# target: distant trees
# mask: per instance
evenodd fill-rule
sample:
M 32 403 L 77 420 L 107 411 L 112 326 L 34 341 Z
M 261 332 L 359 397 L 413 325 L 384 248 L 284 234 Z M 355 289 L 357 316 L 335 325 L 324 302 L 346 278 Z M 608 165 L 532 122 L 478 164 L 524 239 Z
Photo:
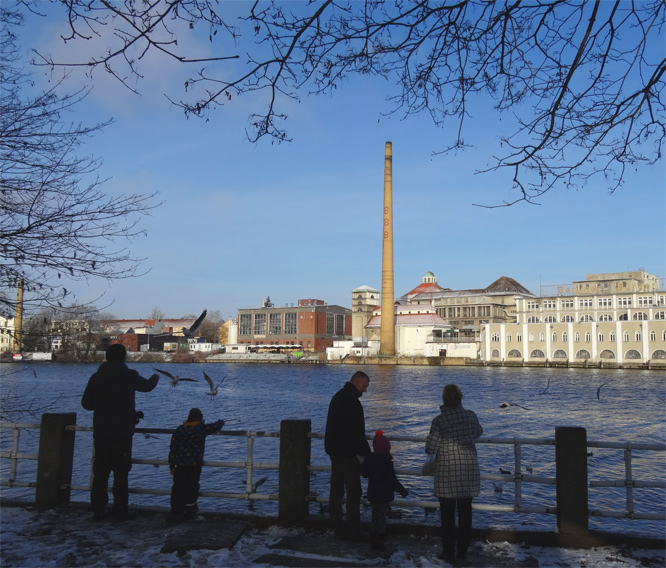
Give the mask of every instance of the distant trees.
M 73 296 L 66 286 L 68 280 L 115 279 L 136 276 L 140 261 L 118 242 L 140 234 L 139 219 L 154 207 L 153 195 L 112 195 L 101 191 L 102 180 L 96 174 L 100 164 L 95 158 L 78 156 L 76 152 L 86 139 L 101 130 L 109 121 L 87 126 L 69 118 L 87 94 L 86 90 L 61 95 L 62 79 L 44 92 L 36 92 L 22 64 L 14 31 L 22 22 L 21 14 L 8 8 L 4 1 L 0 7 L 0 202 L 2 209 L 0 220 L 0 310 L 11 315 L 16 308 L 16 289 L 20 279 L 24 284 L 24 301 L 26 308 L 62 307 L 73 302 Z
M 62 62 L 42 53 L 41 62 L 48 65 L 75 64 L 92 71 L 101 67 L 134 90 L 144 56 L 150 51 L 193 67 L 192 76 L 184 83 L 185 94 L 177 103 L 189 115 L 205 115 L 243 95 L 251 95 L 260 107 L 250 117 L 252 141 L 267 136 L 281 142 L 289 138 L 284 127 L 284 101 L 299 98 L 301 92 L 328 93 L 353 74 L 381 76 L 393 85 L 387 97 L 392 106 L 387 112 L 408 115 L 425 113 L 453 134 L 442 146 L 442 152 L 463 148 L 473 98 L 481 94 L 498 112 L 512 114 L 511 131 L 499 134 L 497 152 L 486 171 L 509 169 L 522 200 L 532 202 L 555 186 L 579 186 L 592 176 L 603 175 L 611 193 L 623 183 L 627 168 L 660 161 L 665 134 L 664 113 L 664 28 L 666 3 L 662 0 L 618 1 L 541 0 L 536 2 L 478 0 L 398 2 L 323 0 L 301 3 L 279 1 L 233 4 L 211 0 L 133 1 L 108 3 L 104 0 L 56 0 L 65 9 L 70 32 L 64 41 L 98 39 L 81 61 Z

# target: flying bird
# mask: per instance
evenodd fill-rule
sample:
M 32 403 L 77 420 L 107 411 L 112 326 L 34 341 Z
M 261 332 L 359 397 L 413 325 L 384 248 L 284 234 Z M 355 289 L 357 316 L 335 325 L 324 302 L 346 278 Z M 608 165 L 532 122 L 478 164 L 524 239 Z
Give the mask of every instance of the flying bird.
M 154 370 L 168 377 L 171 381 L 171 387 L 175 387 L 179 381 L 198 382 L 197 380 L 193 379 L 176 376 L 166 371 L 161 370 L 154 367 Z
M 207 394 L 212 397 L 218 394 L 218 389 L 224 381 L 226 377 L 226 374 L 216 386 L 210 376 L 204 371 L 203 372 L 204 377 L 209 386 L 210 390 Z
M 529 408 L 516 404 L 509 402 L 504 402 L 498 406 L 503 409 L 513 406 L 515 406 L 521 408 L 525 410 L 530 410 Z
M 182 332 L 186 338 L 190 338 L 194 336 L 194 335 L 201 325 L 205 318 L 207 314 L 207 310 L 205 308 L 202 313 L 189 328 L 182 328 Z
M 599 401 L 600 397 L 600 392 L 602 387 L 608 383 L 604 383 L 598 387 L 597 392 L 597 398 Z

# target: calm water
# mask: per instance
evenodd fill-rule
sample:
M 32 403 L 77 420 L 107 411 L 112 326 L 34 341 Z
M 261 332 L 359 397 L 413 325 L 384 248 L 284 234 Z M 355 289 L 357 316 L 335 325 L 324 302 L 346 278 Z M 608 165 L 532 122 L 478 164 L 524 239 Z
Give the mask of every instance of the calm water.
M 663 442 L 666 438 L 666 376 L 660 372 L 586 369 L 383 367 L 363 367 L 372 380 L 368 391 L 363 397 L 368 434 L 381 427 L 387 435 L 427 436 L 432 418 L 438 413 L 443 385 L 453 382 L 462 387 L 464 406 L 475 411 L 484 427 L 484 438 L 553 438 L 555 426 L 585 426 L 589 441 Z M 300 365 L 161 364 L 157 366 L 180 376 L 198 379 L 198 383 L 181 383 L 174 389 L 164 377 L 152 393 L 137 393 L 137 408 L 146 414 L 141 427 L 174 428 L 186 418 L 190 407 L 200 407 L 208 421 L 221 418 L 229 421 L 225 429 L 279 431 L 280 421 L 287 418 L 310 418 L 314 432 L 323 432 L 329 400 L 356 369 L 348 366 Z M 34 422 L 41 412 L 77 412 L 77 425 L 91 426 L 92 414 L 80 408 L 80 398 L 89 377 L 99 365 L 38 364 L 5 364 L 1 366 L 3 420 Z M 474 519 L 477 526 L 555 528 L 554 515 L 523 515 L 477 512 Z M 619 479 L 625 475 L 621 451 L 596 449 L 589 460 L 589 479 Z M 207 445 L 206 460 L 244 461 L 246 449 L 245 438 L 215 437 Z M 664 536 L 664 522 L 617 520 L 590 518 L 591 528 Z M 499 473 L 499 467 L 513 471 L 513 446 L 478 445 L 483 475 Z M 243 470 L 204 470 L 202 490 L 243 492 Z M 633 465 L 634 479 L 664 480 L 664 453 L 635 451 Z M 554 447 L 523 446 L 523 464 L 531 467 L 535 475 L 554 477 Z M 170 488 L 170 477 L 165 467 L 135 465 L 130 477 L 130 486 Z M 88 433 L 77 433 L 74 485 L 88 483 L 91 439 Z M 422 444 L 393 442 L 393 453 L 397 468 L 420 467 L 424 457 Z M 169 436 L 149 439 L 136 435 L 134 458 L 166 459 Z M 512 505 L 513 485 L 484 480 L 478 503 Z M 624 489 L 590 489 L 590 508 L 623 509 Z M 523 484 L 523 503 L 527 506 L 555 506 L 554 489 L 546 485 Z M 634 496 L 637 511 L 662 511 L 666 500 L 665 490 L 635 489 Z M 402 479 L 410 491 L 409 499 L 432 500 L 432 479 Z M 255 460 L 277 462 L 277 439 L 263 439 L 255 441 Z M 248 503 L 232 500 L 204 500 L 203 507 L 246 510 Z M 207 397 L 203 370 L 217 380 L 225 379 L 217 398 Z M 260 492 L 277 493 L 277 472 L 255 470 L 255 479 L 270 475 Z M 435 515 L 425 516 L 423 510 L 402 509 L 402 516 L 418 522 L 436 523 Z M 312 488 L 323 496 L 328 494 L 328 472 L 313 476 Z M 313 440 L 313 464 L 328 464 L 322 441 Z M 132 495 L 131 501 L 166 506 L 167 497 Z M 273 502 L 257 502 L 256 511 L 273 514 L 278 507 Z M 37 435 L 23 433 L 21 452 L 36 444 Z M 147 378 L 153 373 L 153 364 L 129 364 Z M 525 406 L 528 411 L 517 406 L 501 409 L 503 401 Z M 87 494 L 73 493 L 73 500 L 87 500 Z M 3 431 L 2 449 L 7 448 L 7 432 Z M 19 473 L 29 470 L 31 464 L 23 464 Z M 3 480 L 6 476 L 7 462 L 3 459 Z M 316 514 L 318 506 L 313 504 L 310 511 Z

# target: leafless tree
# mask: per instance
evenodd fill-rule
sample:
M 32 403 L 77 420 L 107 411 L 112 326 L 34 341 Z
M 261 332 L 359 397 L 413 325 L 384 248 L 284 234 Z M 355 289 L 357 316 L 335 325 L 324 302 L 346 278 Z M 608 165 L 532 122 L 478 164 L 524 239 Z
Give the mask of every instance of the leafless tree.
M 154 205 L 154 195 L 113 195 L 103 192 L 97 172 L 100 162 L 92 157 L 80 157 L 75 153 L 84 141 L 102 129 L 108 122 L 88 126 L 69 121 L 68 117 L 87 94 L 86 90 L 60 95 L 61 80 L 44 92 L 36 92 L 20 60 L 14 31 L 22 22 L 21 14 L 7 9 L 4 2 L 0 7 L 0 202 L 2 209 L 0 220 L 0 309 L 6 313 L 14 313 L 19 280 L 23 281 L 25 311 L 47 306 L 61 307 L 74 301 L 66 281 L 97 278 L 110 279 L 126 278 L 137 274 L 139 263 L 119 241 L 132 238 L 141 233 L 138 222 Z
M 62 62 L 42 53 L 42 63 L 53 66 L 66 63 L 107 70 L 131 88 L 141 75 L 141 59 L 150 51 L 195 67 L 185 86 L 186 95 L 178 103 L 187 114 L 204 115 L 244 94 L 264 94 L 263 108 L 251 116 L 251 140 L 268 136 L 278 141 L 288 140 L 281 109 L 285 99 L 297 99 L 301 93 L 327 93 L 352 74 L 384 76 L 394 86 L 387 112 L 408 115 L 426 112 L 436 124 L 455 134 L 434 153 L 465 148 L 465 133 L 473 97 L 480 95 L 491 101 L 498 113 L 510 114 L 509 132 L 499 133 L 497 152 L 486 171 L 510 170 L 521 197 L 504 205 L 522 201 L 533 202 L 553 187 L 581 187 L 591 176 L 604 175 L 610 192 L 622 185 L 627 169 L 661 160 L 665 131 L 664 110 L 664 42 L 665 0 L 592 0 L 540 0 L 536 2 L 481 0 L 437 1 L 365 1 L 255 2 L 239 17 L 229 13 L 229 4 L 212 0 L 170 0 L 109 2 L 105 0 L 58 0 L 65 10 L 70 30 L 65 42 L 101 36 L 109 47 L 102 53 L 91 53 L 82 61 Z M 197 34 L 210 42 L 210 56 L 196 57 L 186 52 L 185 34 Z

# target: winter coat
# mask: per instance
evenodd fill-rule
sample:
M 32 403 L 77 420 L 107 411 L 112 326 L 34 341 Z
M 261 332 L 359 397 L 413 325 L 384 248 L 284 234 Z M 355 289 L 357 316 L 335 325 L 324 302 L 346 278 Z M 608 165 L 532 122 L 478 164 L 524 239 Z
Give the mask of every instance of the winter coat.
M 436 453 L 436 470 L 434 482 L 434 494 L 440 498 L 469 498 L 477 496 L 480 492 L 480 472 L 475 444 L 475 440 L 482 435 L 483 430 L 474 411 L 464 409 L 462 405 L 456 408 L 440 407 L 442 413 L 433 419 L 426 443 L 425 451 L 429 454 Z
M 135 392 L 150 392 L 157 386 L 159 377 L 154 376 L 149 379 L 142 378 L 137 371 L 129 369 L 125 363 L 116 361 L 107 362 L 101 364 L 97 371 L 90 378 L 83 394 L 81 402 L 83 408 L 93 412 L 93 435 L 96 440 L 108 441 L 133 437 L 135 424 Z
M 178 426 L 171 439 L 168 461 L 171 469 L 181 466 L 202 466 L 205 449 L 205 440 L 208 435 L 220 431 L 225 422 L 222 419 L 215 422 L 208 424 L 203 421 L 198 421 L 186 422 Z
M 367 494 L 368 500 L 372 503 L 391 503 L 394 499 L 394 492 L 397 491 L 404 497 L 408 496 L 408 492 L 398 480 L 396 475 L 391 454 L 378 454 L 373 452 L 366 457 L 360 468 L 361 474 L 369 480 Z
M 330 456 L 340 456 L 353 457 L 357 455 L 364 456 L 370 454 L 371 450 L 366 438 L 364 412 L 360 400 L 361 393 L 351 382 L 347 382 L 332 398 L 329 406 L 325 434 L 325 451 Z

